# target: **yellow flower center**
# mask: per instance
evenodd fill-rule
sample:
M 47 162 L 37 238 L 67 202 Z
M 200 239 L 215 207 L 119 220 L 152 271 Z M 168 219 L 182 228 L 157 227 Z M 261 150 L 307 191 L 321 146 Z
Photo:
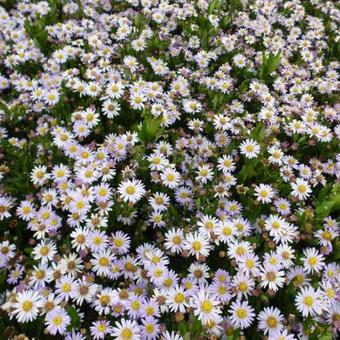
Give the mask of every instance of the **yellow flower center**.
M 121 247 L 124 243 L 124 241 L 122 239 L 118 238 L 114 240 L 114 243 L 116 247 Z
M 277 326 L 278 322 L 276 318 L 272 316 L 270 316 L 269 318 L 268 316 L 267 323 L 268 327 L 273 328 Z
M 68 283 L 64 283 L 62 286 L 62 291 L 65 293 L 67 293 L 71 291 L 71 285 Z
M 62 317 L 59 315 L 57 316 L 53 319 L 53 324 L 56 326 L 60 326 L 62 323 Z
M 177 235 L 172 238 L 172 242 L 177 245 L 179 245 L 181 242 L 181 237 Z
M 313 297 L 311 296 L 305 296 L 304 300 L 304 304 L 308 307 L 311 307 L 313 305 L 314 301 Z
M 31 301 L 27 300 L 28 301 L 24 301 L 22 305 L 22 307 L 24 311 L 25 312 L 29 312 L 32 308 L 33 307 L 33 303 Z
M 315 266 L 316 265 L 318 261 L 316 257 L 313 256 L 309 258 L 308 262 L 311 266 Z
M 99 260 L 99 264 L 102 266 L 108 266 L 109 264 L 109 259 L 105 257 L 101 257 Z
M 236 312 L 236 314 L 238 318 L 242 319 L 246 318 L 248 313 L 247 314 L 247 310 L 243 308 L 239 308 Z
M 48 246 L 42 246 L 40 249 L 40 253 L 42 256 L 46 256 L 48 254 L 49 250 Z
M 136 193 L 136 188 L 133 186 L 128 186 L 126 189 L 126 193 L 130 195 L 132 195 Z
M 124 328 L 121 333 L 121 337 L 125 340 L 133 339 L 132 338 L 133 335 L 131 330 L 127 328 Z
M 248 287 L 246 283 L 244 282 L 240 282 L 238 286 L 239 290 L 239 291 L 244 292 L 246 291 Z
M 174 299 L 176 303 L 183 303 L 185 299 L 185 297 L 183 293 L 178 293 L 175 295 L 175 299 Z
M 140 307 L 140 302 L 136 300 L 131 303 L 131 308 L 134 310 L 138 310 Z
M 197 241 L 194 241 L 192 245 L 192 246 L 195 251 L 200 251 L 202 248 L 202 246 L 201 242 Z
M 205 313 L 211 313 L 211 312 L 213 309 L 213 305 L 209 300 L 205 299 L 201 304 L 201 310 Z

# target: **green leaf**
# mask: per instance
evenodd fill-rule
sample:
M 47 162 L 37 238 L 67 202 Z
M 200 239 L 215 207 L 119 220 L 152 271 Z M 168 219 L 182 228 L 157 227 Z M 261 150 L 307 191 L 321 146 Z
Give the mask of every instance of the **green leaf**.
M 268 74 L 270 74 L 276 70 L 279 67 L 281 59 L 281 53 L 279 53 L 276 55 L 270 54 L 270 55 L 267 61 L 267 66 L 266 64 Z
M 263 80 L 267 80 L 271 73 L 273 73 L 279 67 L 281 59 L 281 53 L 279 53 L 275 55 L 271 53 L 270 53 L 268 57 L 266 55 L 264 51 L 262 53 L 262 65 L 261 65 L 259 77 Z
M 66 309 L 67 312 L 71 319 L 71 322 L 69 326 L 68 327 L 69 330 L 71 330 L 74 328 L 79 328 L 80 326 L 80 318 L 78 314 L 78 313 L 75 308 L 71 306 L 67 306 Z
M 329 215 L 331 213 L 336 211 L 340 211 L 340 185 L 338 184 L 334 184 L 331 191 L 325 196 L 323 200 L 317 202 L 315 212 L 318 219 L 323 219 Z
M 155 140 L 157 136 L 158 136 L 162 133 L 163 129 L 161 127 L 161 119 L 159 118 L 148 117 L 144 119 L 144 120 L 141 128 L 139 134 L 140 139 L 144 141 L 144 142 L 148 142 L 152 140 Z

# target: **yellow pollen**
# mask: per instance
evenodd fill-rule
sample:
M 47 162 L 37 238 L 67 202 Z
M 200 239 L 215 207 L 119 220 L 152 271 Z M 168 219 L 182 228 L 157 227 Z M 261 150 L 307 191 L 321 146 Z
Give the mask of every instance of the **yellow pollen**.
M 185 299 L 185 297 L 183 293 L 177 293 L 175 296 L 174 301 L 175 299 L 175 302 L 179 304 L 179 303 L 183 303 Z
M 271 316 L 267 318 L 267 323 L 268 327 L 273 328 L 275 328 L 277 326 L 278 322 L 276 318 L 272 316 Z
M 28 312 L 32 309 L 33 305 L 33 303 L 31 301 L 27 300 L 23 302 L 22 306 L 23 310 L 27 313 Z
M 237 309 L 236 314 L 238 318 L 242 319 L 246 318 L 248 314 L 246 309 L 242 308 L 238 308 L 240 309 Z
M 305 296 L 304 299 L 304 303 L 307 307 L 311 307 L 313 305 L 314 301 L 314 300 L 312 296 Z
M 201 304 L 201 310 L 205 313 L 211 313 L 212 309 L 213 311 L 213 306 L 211 302 L 209 300 L 205 299 Z

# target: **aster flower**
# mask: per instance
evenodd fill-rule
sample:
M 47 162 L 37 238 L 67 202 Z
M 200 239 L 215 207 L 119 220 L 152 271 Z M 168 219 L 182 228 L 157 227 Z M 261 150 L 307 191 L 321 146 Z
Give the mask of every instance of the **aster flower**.
M 66 331 L 67 326 L 71 323 L 71 319 L 70 317 L 64 309 L 58 306 L 46 314 L 45 322 L 47 327 L 46 328 L 49 333 L 53 335 L 56 335 L 57 333 L 61 334 L 61 335 L 65 333 Z
M 120 322 L 117 321 L 115 324 L 115 328 L 114 326 L 112 330 L 112 335 L 114 339 L 121 340 L 129 340 L 127 339 L 139 340 L 140 338 L 140 328 L 136 322 L 137 321 L 132 321 L 122 318 Z
M 258 143 L 253 140 L 247 139 L 246 141 L 242 142 L 240 146 L 240 150 L 241 154 L 246 155 L 244 156 L 250 159 L 257 157 L 260 151 L 260 147 Z
M 230 309 L 230 317 L 231 321 L 235 327 L 243 329 L 248 328 L 252 323 L 254 319 L 255 315 L 254 310 L 249 306 L 248 302 L 244 301 L 245 302 L 236 301 L 231 304 Z
M 119 185 L 118 190 L 119 193 L 124 201 L 127 202 L 135 203 L 140 200 L 145 193 L 144 185 L 143 185 L 141 181 L 133 180 L 130 180 L 123 182 Z
M 324 307 L 324 303 L 319 293 L 314 290 L 311 286 L 307 286 L 307 287 L 301 289 L 295 299 L 296 307 L 301 314 L 305 317 L 309 315 L 315 316 L 321 314 Z
M 13 306 L 13 310 L 12 315 L 15 315 L 18 322 L 24 323 L 35 320 L 39 314 L 39 308 L 42 307 L 42 302 L 41 298 L 38 293 L 38 292 L 30 290 L 25 290 L 22 292 L 17 294 L 16 301 Z
M 221 311 L 218 307 L 219 302 L 218 302 L 217 298 L 207 291 L 200 289 L 197 293 L 193 295 L 191 299 L 190 304 L 194 309 L 194 313 L 198 318 L 200 320 L 204 323 L 206 323 L 219 317 Z

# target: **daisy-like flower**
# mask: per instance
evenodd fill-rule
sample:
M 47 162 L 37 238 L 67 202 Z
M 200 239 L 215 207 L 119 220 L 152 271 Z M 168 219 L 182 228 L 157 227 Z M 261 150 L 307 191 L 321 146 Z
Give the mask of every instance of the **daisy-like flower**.
M 11 215 L 10 210 L 12 207 L 14 202 L 12 201 L 14 200 L 9 197 L 7 197 L 0 195 L 0 221 L 1 221 L 5 218 L 9 218 Z
M 255 195 L 257 200 L 262 203 L 269 203 L 271 202 L 274 195 L 274 191 L 270 185 L 263 184 L 259 184 L 259 185 L 255 187 Z
M 185 240 L 183 231 L 180 229 L 172 229 L 165 233 L 165 240 L 164 244 L 165 248 L 169 250 L 174 253 L 179 253 L 183 250 L 184 240 Z
M 57 250 L 56 245 L 52 242 L 41 242 L 41 243 L 34 247 L 33 251 L 32 252 L 34 260 L 41 260 L 42 263 L 47 263 L 45 262 L 51 261 L 57 252 Z
M 183 340 L 183 337 L 179 334 L 174 331 L 168 332 L 170 331 L 166 331 L 161 335 L 160 340 Z
M 238 261 L 239 261 L 244 257 L 251 252 L 251 245 L 250 243 L 246 241 L 242 241 L 238 242 L 239 241 L 234 241 L 229 243 L 228 256 L 233 259 L 235 259 Z
M 170 200 L 169 196 L 163 193 L 158 193 L 157 191 L 149 200 L 149 202 L 152 208 L 153 209 L 158 212 L 162 212 L 166 210 Z
M 39 310 L 42 306 L 42 299 L 37 291 L 27 290 L 22 291 L 24 292 L 17 293 L 16 297 L 16 301 L 13 305 L 12 315 L 15 315 L 18 322 L 23 323 L 29 322 L 35 320 L 38 316 Z
M 75 303 L 81 306 L 84 301 L 88 302 L 88 303 L 92 302 L 97 290 L 97 285 L 96 285 L 91 282 L 87 282 L 84 277 L 84 279 L 78 279 L 75 283 L 74 288 L 71 292 L 70 294 L 71 298 L 75 301 Z
M 67 275 L 61 276 L 61 278 L 57 281 L 55 286 L 56 290 L 55 291 L 57 295 L 61 300 L 65 300 L 67 302 L 75 291 L 76 285 L 75 287 L 75 282 L 72 276 L 73 275 L 68 274 Z
M 260 271 L 259 269 L 260 265 L 259 258 L 258 256 L 252 253 L 248 253 L 248 254 L 241 258 L 238 263 L 240 271 L 244 273 L 247 275 L 259 276 L 260 275 Z
M 16 248 L 15 244 L 10 244 L 10 242 L 6 240 L 0 243 L 0 257 L 1 257 L 6 260 L 8 260 L 14 257 Z
M 236 228 L 233 222 L 229 220 L 225 219 L 227 220 L 220 221 L 215 231 L 215 233 L 218 237 L 218 240 L 223 243 L 229 243 L 229 241 L 233 241 L 235 239 L 236 235 Z
M 57 306 L 51 311 L 46 314 L 45 320 L 46 328 L 49 333 L 53 335 L 55 335 L 58 333 L 62 335 L 65 334 L 67 326 L 71 323 L 71 319 L 69 315 L 67 313 L 64 308 Z
M 140 325 L 141 331 L 141 336 L 143 339 L 150 340 L 155 340 L 159 338 L 160 332 L 160 327 L 156 319 L 152 317 L 146 317 L 146 318 L 142 320 L 142 325 Z
M 314 290 L 311 286 L 306 286 L 308 287 L 303 287 L 296 297 L 295 302 L 297 310 L 305 317 L 306 317 L 310 315 L 314 317 L 321 314 L 323 310 L 324 302 L 322 301 L 322 297 L 320 293 Z
M 213 178 L 213 173 L 209 166 L 210 165 L 203 165 L 199 167 L 198 168 L 196 180 L 204 184 L 205 184 Z
M 219 220 L 216 218 L 212 216 L 208 215 L 204 215 L 197 223 L 197 225 L 203 233 L 207 233 L 208 237 L 210 237 L 210 233 L 215 232 L 216 228 L 219 223 Z
M 164 169 L 161 174 L 161 179 L 165 186 L 169 187 L 171 189 L 177 187 L 180 181 L 180 174 L 175 169 L 169 168 Z
M 104 337 L 112 331 L 112 327 L 110 325 L 109 321 L 103 320 L 98 320 L 100 321 L 95 321 L 90 328 L 91 334 L 91 335 L 95 340 L 100 339 L 104 339 L 106 338 Z
M 174 312 L 178 312 L 185 313 L 186 309 L 189 305 L 187 301 L 185 290 L 180 286 L 176 286 L 167 291 L 167 298 L 166 303 L 169 307 L 170 310 Z
M 129 251 L 130 245 L 130 237 L 126 234 L 121 231 L 117 231 L 117 232 L 111 235 L 111 238 L 110 243 L 113 247 L 115 253 L 117 253 L 121 255 L 126 253 Z
M 287 228 L 287 224 L 285 220 L 280 216 L 276 215 L 270 215 L 268 219 L 265 222 L 265 228 L 269 233 L 269 235 L 273 237 L 277 236 L 278 237 L 282 236 Z
M 324 256 L 318 253 L 318 251 L 314 248 L 306 248 L 303 253 L 304 253 L 304 257 L 302 259 L 304 262 L 304 269 L 305 267 L 308 273 L 320 272 L 320 271 L 324 266 Z
M 38 166 L 34 167 L 31 173 L 31 179 L 33 183 L 34 184 L 42 186 L 48 179 L 50 175 L 47 172 L 47 167 L 45 166 Z
M 247 298 L 249 294 L 250 295 L 254 288 L 255 284 L 254 280 L 247 275 L 240 272 L 233 277 L 232 284 L 233 287 L 238 299 L 240 299 L 242 296 Z
M 111 311 L 111 307 L 114 303 L 118 301 L 119 298 L 117 292 L 110 288 L 103 288 L 97 295 L 93 302 L 93 305 L 95 309 L 98 313 L 100 315 L 104 314 L 105 315 L 109 314 Z
M 224 155 L 224 156 L 218 159 L 218 162 L 217 169 L 221 171 L 226 174 L 228 173 L 232 173 L 235 169 L 236 168 L 232 156 Z
M 267 287 L 273 291 L 275 292 L 276 291 L 283 286 L 285 281 L 284 276 L 285 275 L 284 271 L 278 270 L 274 268 L 262 268 L 261 275 L 261 281 L 260 286 L 264 288 Z
M 207 324 L 210 320 L 214 320 L 220 317 L 221 311 L 219 307 L 218 308 L 219 303 L 218 299 L 214 296 L 208 291 L 203 288 L 196 293 L 192 296 L 190 302 L 190 306 L 194 309 L 194 313 L 202 323 Z
M 197 259 L 201 256 L 203 256 L 207 257 L 212 247 L 210 244 L 208 236 L 206 234 L 200 233 L 194 232 L 196 233 L 190 233 L 187 235 L 183 245 L 183 249 L 188 251 L 190 255 L 194 255 Z
M 259 325 L 258 323 L 258 325 L 259 329 L 263 331 L 265 335 L 269 333 L 269 337 L 274 332 L 282 330 L 283 326 L 283 322 L 284 318 L 281 313 L 279 309 L 274 307 L 266 307 L 259 313 L 258 318 Z
M 230 312 L 230 319 L 233 325 L 238 328 L 245 329 L 249 327 L 252 323 L 254 319 L 255 315 L 253 308 L 249 305 L 247 301 L 236 301 L 231 304 L 229 314 Z
M 33 204 L 29 201 L 22 201 L 17 209 L 17 211 L 16 212 L 19 217 L 25 221 L 29 221 L 30 220 L 34 217 L 35 213 L 35 209 Z
M 289 334 L 287 329 L 282 329 L 284 330 L 276 330 L 271 333 L 270 339 L 273 340 L 294 340 L 298 339 L 292 334 Z
M 93 271 L 99 276 L 103 276 L 107 277 L 110 275 L 112 263 L 114 259 L 113 255 L 109 249 L 93 254 L 94 258 L 91 261 L 91 262 L 93 266 Z
M 290 213 L 291 204 L 290 203 L 287 199 L 281 198 L 280 198 L 276 200 L 275 199 L 274 204 L 279 214 L 283 215 L 284 216 L 289 215 Z
M 141 339 L 140 332 L 140 328 L 136 321 L 127 320 L 123 318 L 121 320 L 116 322 L 115 325 L 112 330 L 112 335 L 115 340 L 137 340 Z
M 128 180 L 121 183 L 118 188 L 118 191 L 120 195 L 124 202 L 128 202 L 135 203 L 137 202 L 144 196 L 145 192 L 145 188 L 143 183 L 139 180 Z
M 167 163 L 167 160 L 163 154 L 159 153 L 153 153 L 147 157 L 147 159 L 150 163 L 150 165 L 149 166 L 152 171 L 155 170 L 161 171 Z
M 255 141 L 250 139 L 248 139 L 240 144 L 240 152 L 247 158 L 251 159 L 257 157 L 257 156 L 260 152 L 260 148 L 259 144 Z
M 311 187 L 310 186 L 306 180 L 299 178 L 297 178 L 295 183 L 291 183 L 292 190 L 291 194 L 294 196 L 295 196 L 300 200 L 304 200 L 308 197 L 309 197 L 312 191 Z

